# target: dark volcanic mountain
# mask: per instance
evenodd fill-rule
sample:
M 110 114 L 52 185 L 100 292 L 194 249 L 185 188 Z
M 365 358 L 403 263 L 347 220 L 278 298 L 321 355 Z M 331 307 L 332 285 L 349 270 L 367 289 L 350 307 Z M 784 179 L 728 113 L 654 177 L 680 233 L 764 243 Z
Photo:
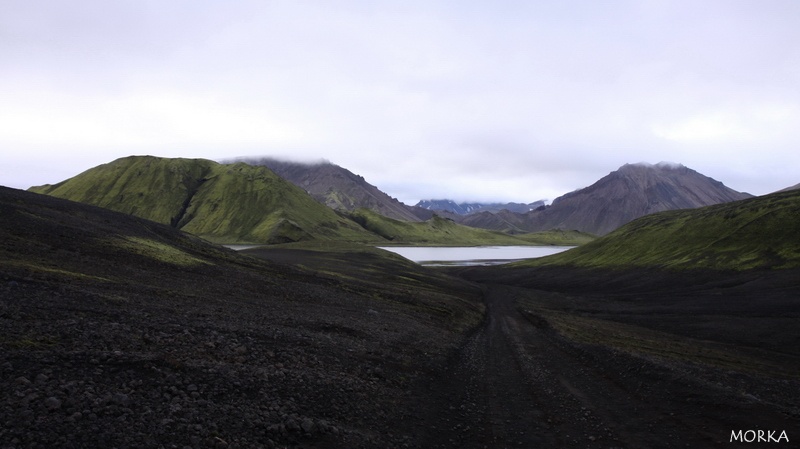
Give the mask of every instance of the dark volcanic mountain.
M 521 203 L 468 203 L 464 202 L 460 203 L 447 199 L 439 200 L 423 200 L 418 202 L 415 206 L 421 208 L 434 211 L 445 211 L 460 215 L 468 215 L 483 212 L 488 212 L 493 213 L 505 210 L 518 213 L 526 213 L 546 205 L 542 200 L 527 204 Z
M 556 228 L 582 231 L 598 235 L 604 235 L 636 218 L 660 211 L 695 208 L 749 198 L 753 195 L 735 191 L 712 179 L 682 165 L 663 162 L 655 165 L 645 164 L 627 164 L 599 180 L 591 186 L 569 193 L 556 199 L 551 206 L 543 210 L 527 213 L 522 227 L 529 231 L 547 230 Z
M 417 222 L 423 220 L 411 211 L 409 207 L 396 199 L 391 197 L 366 181 L 363 177 L 355 174 L 344 168 L 328 162 L 306 163 L 284 161 L 271 158 L 260 158 L 252 159 L 246 158 L 237 160 L 255 166 L 266 166 L 279 176 L 307 191 L 313 198 L 335 210 L 353 211 L 360 208 L 367 208 L 387 217 L 400 220 Z

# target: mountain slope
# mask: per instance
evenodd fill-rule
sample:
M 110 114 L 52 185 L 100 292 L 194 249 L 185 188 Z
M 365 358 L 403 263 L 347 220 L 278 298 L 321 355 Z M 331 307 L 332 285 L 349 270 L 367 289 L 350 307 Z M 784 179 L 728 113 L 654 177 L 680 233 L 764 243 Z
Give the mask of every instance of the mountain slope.
M 310 259 L 320 265 L 334 264 L 359 281 L 241 255 L 161 224 L 106 209 L 0 186 L 0 391 L 5 391 L 0 400 L 0 439 L 5 447 L 64 447 L 184 447 L 189 440 L 197 447 L 216 447 L 229 440 L 239 447 L 309 447 L 427 447 L 420 435 L 424 423 L 400 432 L 396 423 L 437 404 L 417 393 L 416 386 L 445 371 L 445 363 L 464 338 L 462 331 L 481 324 L 482 303 L 479 289 L 382 251 L 365 249 L 369 254 L 350 253 L 338 260 L 334 254 L 318 263 L 314 255 L 295 255 L 290 264 Z M 341 259 L 357 262 L 348 267 Z M 271 413 L 266 407 L 288 413 Z
M 518 213 L 525 213 L 545 205 L 544 201 L 537 201 L 529 204 L 517 203 L 457 203 L 451 200 L 444 199 L 442 200 L 423 200 L 418 202 L 415 207 L 436 211 L 445 211 L 460 215 L 468 215 L 483 212 L 499 212 L 505 210 Z
M 694 208 L 749 198 L 749 194 L 737 192 L 712 179 L 682 165 L 662 163 L 656 165 L 642 164 L 628 164 L 602 178 L 592 185 L 557 198 L 549 208 L 526 214 L 522 227 L 530 232 L 551 229 L 572 229 L 599 235 L 603 235 L 636 218 L 659 211 Z
M 796 185 L 785 188 L 780 190 L 781 191 L 785 191 L 796 190 L 800 189 L 800 184 L 796 184 Z
M 696 209 L 662 212 L 637 219 L 606 236 L 578 248 L 531 262 L 530 265 L 571 265 L 589 267 L 620 267 L 707 268 L 723 270 L 738 270 L 756 268 L 800 268 L 800 208 L 800 191 L 794 190 L 750 199 Z
M 467 226 L 512 234 L 526 233 L 524 226 L 525 215 L 506 210 L 502 210 L 495 213 L 487 211 L 478 212 L 465 216 L 458 216 L 457 223 Z
M 226 165 L 203 159 L 172 159 L 147 156 L 132 156 L 98 166 L 58 184 L 32 187 L 31 191 L 107 208 L 166 224 L 213 241 L 229 243 L 239 242 L 272 243 L 317 239 L 330 240 L 367 241 L 376 239 L 356 225 L 316 202 L 300 189 L 284 180 L 264 167 L 255 167 L 242 163 Z
M 421 220 L 411 211 L 409 207 L 396 199 L 391 197 L 366 181 L 363 177 L 359 176 L 340 166 L 326 162 L 312 163 L 304 163 L 284 161 L 271 158 L 244 158 L 238 160 L 251 165 L 267 167 L 278 175 L 297 186 L 305 190 L 318 201 L 335 210 L 353 211 L 359 208 L 367 208 L 375 211 L 384 216 L 400 220 L 416 222 Z
M 360 209 L 351 213 L 350 217 L 366 229 L 394 243 L 417 244 L 462 245 L 466 246 L 479 245 L 523 245 L 530 244 L 529 242 L 506 234 L 468 227 L 457 224 L 451 220 L 434 215 L 431 219 L 420 223 L 413 223 L 390 219 L 368 209 Z

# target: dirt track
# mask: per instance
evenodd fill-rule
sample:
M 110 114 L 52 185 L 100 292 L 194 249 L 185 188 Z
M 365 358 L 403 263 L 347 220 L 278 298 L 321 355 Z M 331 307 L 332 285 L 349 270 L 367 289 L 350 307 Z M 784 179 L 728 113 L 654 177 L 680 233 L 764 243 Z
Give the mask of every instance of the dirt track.
M 491 284 L 486 289 L 487 314 L 482 326 L 469 336 L 457 357 L 452 359 L 445 375 L 430 385 L 428 393 L 436 398 L 438 405 L 427 417 L 430 423 L 424 447 L 500 448 L 513 447 L 627 447 L 631 448 L 686 447 L 730 447 L 731 430 L 748 429 L 785 430 L 791 442 L 800 437 L 798 422 L 776 408 L 753 397 L 733 392 L 725 386 L 708 382 L 714 373 L 706 370 L 699 375 L 689 369 L 639 357 L 600 346 L 579 344 L 566 339 L 553 330 L 544 319 L 522 315 L 515 304 L 517 299 L 537 300 L 535 291 Z

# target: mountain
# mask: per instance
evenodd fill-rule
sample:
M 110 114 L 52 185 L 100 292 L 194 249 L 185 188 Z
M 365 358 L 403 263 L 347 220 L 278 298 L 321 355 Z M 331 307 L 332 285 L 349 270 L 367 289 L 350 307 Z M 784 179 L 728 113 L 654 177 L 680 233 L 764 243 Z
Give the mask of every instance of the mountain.
M 695 209 L 660 212 L 640 218 L 595 241 L 574 249 L 529 263 L 533 265 L 569 265 L 591 267 L 647 267 L 676 269 L 693 268 L 708 268 L 720 270 L 739 270 L 757 268 L 800 268 L 800 207 L 800 190 L 791 190 L 749 199 Z
M 483 211 L 464 216 L 457 216 L 457 222 L 464 225 L 479 228 L 513 234 L 517 234 L 529 232 L 525 228 L 525 219 L 526 215 L 506 210 L 495 212 Z
M 800 184 L 796 184 L 796 185 L 785 188 L 780 190 L 781 192 L 783 191 L 787 191 L 796 190 L 800 189 Z
M 529 231 L 538 231 L 552 229 L 562 229 L 577 230 L 603 236 L 635 218 L 661 211 L 694 208 L 744 199 L 753 196 L 735 191 L 712 179 L 682 165 L 662 162 L 658 164 L 627 164 L 599 180 L 591 186 L 572 192 L 555 199 L 550 207 L 526 214 L 520 227 Z
M 520 203 L 457 203 L 451 200 L 445 199 L 439 200 L 423 200 L 418 202 L 415 206 L 424 209 L 436 211 L 445 211 L 460 215 L 468 215 L 480 212 L 498 212 L 504 210 L 520 213 L 525 213 L 536 209 L 545 205 L 545 202 L 541 200 L 531 203 L 526 204 Z
M 363 177 L 355 174 L 344 168 L 328 162 L 306 163 L 284 161 L 272 158 L 241 158 L 236 160 L 250 165 L 267 167 L 281 177 L 308 192 L 313 198 L 333 209 L 338 210 L 351 211 L 361 208 L 367 208 L 387 217 L 401 220 L 414 222 L 421 221 L 421 218 L 414 214 L 409 207 L 398 200 L 391 197 L 366 181 Z
M 435 215 L 430 219 L 424 222 L 407 222 L 388 218 L 369 209 L 362 208 L 349 214 L 352 219 L 368 230 L 390 241 L 412 244 L 435 244 L 469 246 L 482 245 L 523 245 L 530 244 L 530 241 L 523 240 L 507 234 L 460 225 L 452 220 Z
M 31 191 L 98 206 L 134 215 L 171 226 L 216 242 L 233 243 L 275 243 L 315 239 L 355 241 L 368 241 L 376 239 L 356 224 L 315 201 L 301 189 L 279 177 L 267 168 L 240 163 L 225 165 L 202 159 L 172 159 L 147 156 L 131 156 L 93 168 L 58 184 L 32 187 Z

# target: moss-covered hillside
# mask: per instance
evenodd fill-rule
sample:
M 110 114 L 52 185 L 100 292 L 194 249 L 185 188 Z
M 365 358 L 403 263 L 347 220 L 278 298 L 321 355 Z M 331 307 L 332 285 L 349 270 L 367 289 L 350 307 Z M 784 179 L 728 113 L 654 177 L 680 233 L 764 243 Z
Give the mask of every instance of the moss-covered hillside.
M 481 245 L 530 245 L 530 242 L 507 234 L 459 225 L 451 220 L 436 216 L 424 222 L 404 222 L 385 217 L 368 209 L 359 209 L 348 215 L 356 222 L 369 231 L 380 236 L 393 243 L 400 244 L 429 245 L 456 245 L 460 246 Z
M 322 240 L 365 241 L 380 240 L 354 223 L 315 201 L 301 189 L 282 179 L 266 168 L 241 163 L 226 165 L 203 159 L 172 159 L 147 156 L 131 156 L 98 166 L 58 184 L 33 187 L 31 191 L 107 208 L 166 224 L 216 242 L 277 243 L 317 239 Z
M 552 256 L 522 263 L 529 266 L 566 265 L 589 267 L 655 267 L 681 269 L 694 268 L 705 268 L 725 270 L 740 270 L 756 268 L 800 268 L 800 191 L 788 191 L 740 201 L 696 209 L 664 212 L 640 218 L 606 236 L 578 248 Z

